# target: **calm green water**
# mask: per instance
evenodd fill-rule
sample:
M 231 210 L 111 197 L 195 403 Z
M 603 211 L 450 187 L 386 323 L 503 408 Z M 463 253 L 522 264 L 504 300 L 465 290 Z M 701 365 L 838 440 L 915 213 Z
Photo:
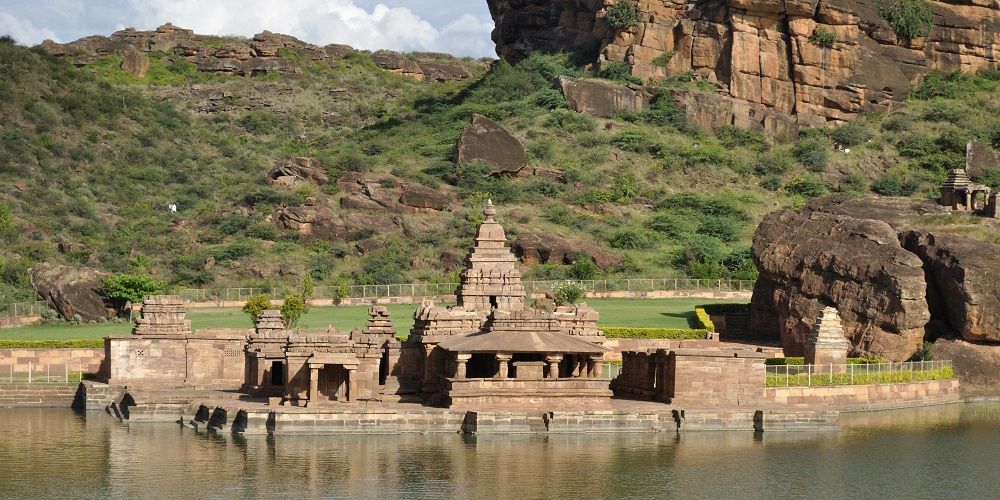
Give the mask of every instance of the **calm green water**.
M 123 425 L 102 414 L 79 415 L 66 410 L 0 410 L 6 431 L 0 443 L 0 498 L 230 498 L 234 497 L 468 498 L 738 498 L 831 497 L 896 498 L 988 497 L 1000 495 L 997 453 L 1000 448 L 1000 404 L 972 404 L 848 416 L 845 430 L 823 433 L 714 433 L 517 436 L 406 435 L 400 436 L 246 437 L 206 435 L 171 425 Z

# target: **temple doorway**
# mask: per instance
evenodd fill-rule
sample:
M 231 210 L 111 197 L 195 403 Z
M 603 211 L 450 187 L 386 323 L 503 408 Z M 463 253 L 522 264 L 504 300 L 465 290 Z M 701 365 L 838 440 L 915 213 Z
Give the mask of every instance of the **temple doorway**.
M 270 369 L 270 385 L 275 386 L 284 386 L 284 376 L 285 370 L 283 361 L 272 361 Z
M 326 365 L 320 370 L 319 391 L 321 400 L 334 401 L 345 401 L 349 400 L 349 370 L 347 370 L 341 365 Z

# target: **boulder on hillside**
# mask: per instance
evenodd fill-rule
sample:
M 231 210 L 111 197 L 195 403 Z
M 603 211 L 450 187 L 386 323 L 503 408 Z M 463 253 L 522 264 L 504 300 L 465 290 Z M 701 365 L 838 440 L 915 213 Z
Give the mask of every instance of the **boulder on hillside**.
M 932 316 L 946 322 L 950 328 L 967 340 L 1000 342 L 1000 259 L 1000 245 L 951 234 L 935 234 L 919 230 L 905 232 L 901 237 L 903 247 L 916 255 L 924 262 L 927 276 L 928 303 Z
M 135 77 L 140 78 L 144 77 L 150 68 L 150 62 L 146 54 L 132 47 L 128 47 L 123 53 L 120 68 Z
M 803 355 L 804 339 L 824 307 L 831 306 L 839 310 L 847 337 L 852 341 L 852 354 L 902 361 L 910 357 L 921 345 L 930 316 L 927 305 L 923 261 L 900 246 L 897 233 L 887 222 L 805 210 L 798 211 L 785 210 L 766 215 L 753 237 L 753 256 L 760 274 L 754 290 L 751 306 L 751 328 L 763 337 L 780 339 L 786 355 Z
M 607 81 L 584 79 L 560 76 L 558 83 L 570 109 L 599 117 L 608 118 L 613 117 L 618 111 L 633 112 L 647 108 L 653 102 L 654 94 L 645 87 L 640 85 L 629 85 L 617 84 Z
M 489 165 L 493 173 L 515 175 L 527 166 L 527 158 L 524 147 L 520 141 L 503 127 L 492 120 L 482 115 L 473 114 L 470 125 L 464 130 L 457 144 L 457 160 L 460 164 L 481 161 Z
M 440 192 L 434 189 L 420 185 L 404 185 L 399 199 L 399 203 L 409 208 L 440 211 L 448 209 L 448 198 Z
M 956 377 L 961 381 L 963 394 L 989 393 L 993 394 L 997 393 L 1000 382 L 1000 345 L 971 342 L 962 339 L 940 338 L 934 342 L 932 350 L 934 359 L 952 360 Z
M 48 302 L 50 307 L 57 311 L 63 319 L 70 320 L 76 315 L 86 321 L 93 321 L 115 317 L 116 309 L 103 295 L 103 285 L 99 279 L 106 273 L 90 268 L 77 269 L 62 265 L 41 264 L 31 269 L 31 281 L 34 289 L 42 299 Z
M 557 235 L 552 234 L 540 235 L 531 233 L 520 235 L 512 242 L 511 247 L 516 256 L 524 263 L 534 263 L 573 264 L 579 255 L 589 255 L 598 267 L 606 271 L 621 264 L 621 258 L 612 252 L 590 242 L 579 240 L 572 241 Z
M 975 178 L 981 178 L 988 170 L 1000 169 L 1000 154 L 978 141 L 973 140 L 967 144 L 966 153 L 966 170 L 971 177 Z
M 299 182 L 311 182 L 320 185 L 326 184 L 329 180 L 327 173 L 316 159 L 305 157 L 298 157 L 291 160 L 278 161 L 272 169 L 267 173 L 267 182 L 271 184 L 290 187 Z

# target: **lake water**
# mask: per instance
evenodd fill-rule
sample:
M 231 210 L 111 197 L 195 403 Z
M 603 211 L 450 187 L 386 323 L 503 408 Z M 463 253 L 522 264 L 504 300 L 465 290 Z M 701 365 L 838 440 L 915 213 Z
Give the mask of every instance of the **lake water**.
M 218 498 L 241 497 L 294 498 L 331 497 L 372 498 L 561 498 L 573 499 L 674 497 L 711 498 L 841 497 L 890 498 L 988 497 L 1000 495 L 997 453 L 1000 448 L 1000 405 L 983 403 L 843 416 L 841 431 L 816 433 L 709 432 L 530 436 L 400 435 L 396 436 L 240 437 L 205 434 L 167 424 L 124 426 L 101 413 L 79 414 L 64 409 L 0 409 L 6 431 L 0 443 L 0 498 Z

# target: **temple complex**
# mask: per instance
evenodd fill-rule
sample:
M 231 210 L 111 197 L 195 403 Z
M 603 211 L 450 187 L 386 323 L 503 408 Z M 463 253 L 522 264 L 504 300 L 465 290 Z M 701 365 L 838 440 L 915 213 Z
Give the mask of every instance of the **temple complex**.
M 598 313 L 585 305 L 557 307 L 554 312 L 527 308 L 516 257 L 508 246 L 504 229 L 495 219 L 496 210 L 490 201 L 484 211 L 486 219 L 478 228 L 457 293 L 457 306 L 445 308 L 426 300 L 414 314 L 415 324 L 410 336 L 403 346 L 401 390 L 420 395 L 425 402 L 439 406 L 565 404 L 601 405 L 612 396 L 602 370 L 605 337 L 597 328 Z

